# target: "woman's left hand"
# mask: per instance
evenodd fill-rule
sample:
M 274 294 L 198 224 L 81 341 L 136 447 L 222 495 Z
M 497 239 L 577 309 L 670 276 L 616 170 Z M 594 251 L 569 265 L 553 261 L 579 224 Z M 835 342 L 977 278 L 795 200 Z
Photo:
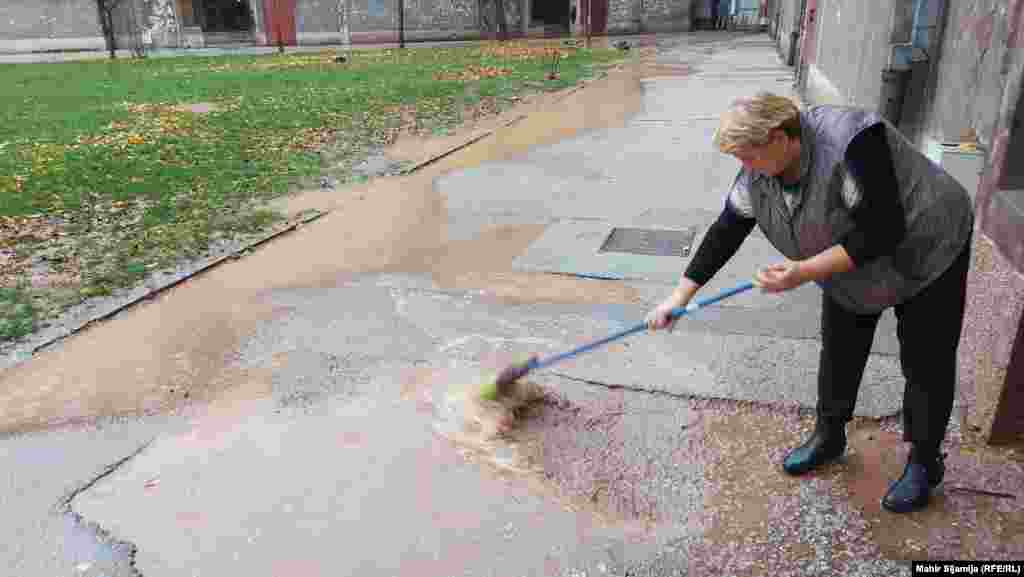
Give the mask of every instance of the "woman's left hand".
M 764 292 L 774 293 L 786 291 L 796 288 L 808 281 L 803 272 L 799 263 L 795 261 L 791 261 L 787 261 L 769 266 L 759 271 L 756 278 L 758 284 Z

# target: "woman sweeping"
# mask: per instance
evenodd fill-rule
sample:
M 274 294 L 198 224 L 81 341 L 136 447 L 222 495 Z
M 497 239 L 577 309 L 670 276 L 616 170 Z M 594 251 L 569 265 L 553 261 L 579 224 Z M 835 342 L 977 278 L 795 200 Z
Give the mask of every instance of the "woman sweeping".
M 671 328 L 670 309 L 686 305 L 733 255 L 756 224 L 786 260 L 758 271 L 757 281 L 765 292 L 780 293 L 813 281 L 823 289 L 822 335 L 815 431 L 805 443 L 789 452 L 782 465 L 787 474 L 799 475 L 837 459 L 846 449 L 845 425 L 853 417 L 858 391 L 881 313 L 892 306 L 897 317 L 901 367 L 906 382 L 903 400 L 903 437 L 911 444 L 906 468 L 881 501 L 886 509 L 899 513 L 922 509 L 945 474 L 941 448 L 952 409 L 956 381 L 957 351 L 962 326 L 974 215 L 968 192 L 953 178 L 919 152 L 902 134 L 873 111 L 820 105 L 801 111 L 791 99 L 767 93 L 735 101 L 722 117 L 714 141 L 721 151 L 734 156 L 743 163 L 716 222 L 711 226 L 673 293 L 646 317 L 651 330 Z

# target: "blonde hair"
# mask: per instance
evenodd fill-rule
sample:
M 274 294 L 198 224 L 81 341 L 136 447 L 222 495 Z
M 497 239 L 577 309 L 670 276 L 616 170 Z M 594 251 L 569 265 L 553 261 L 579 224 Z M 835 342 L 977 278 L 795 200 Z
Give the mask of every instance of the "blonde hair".
M 722 115 L 719 128 L 715 132 L 713 143 L 724 153 L 732 153 L 740 149 L 764 145 L 770 141 L 772 129 L 781 129 L 791 138 L 798 138 L 800 134 L 799 108 L 792 99 L 765 92 L 761 92 L 752 97 L 745 97 L 734 100 L 727 111 Z

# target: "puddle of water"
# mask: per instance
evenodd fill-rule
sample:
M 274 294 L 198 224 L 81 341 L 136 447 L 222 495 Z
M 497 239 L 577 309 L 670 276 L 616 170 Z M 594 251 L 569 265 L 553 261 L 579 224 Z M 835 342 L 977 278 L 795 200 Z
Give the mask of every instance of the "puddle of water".
M 75 513 L 66 513 L 61 516 L 61 522 L 63 530 L 62 551 L 63 557 L 71 562 L 77 568 L 79 576 L 94 575 L 103 575 L 102 571 L 106 570 L 111 571 L 118 567 L 129 568 L 132 561 L 132 549 L 130 545 L 123 543 L 110 542 L 99 537 L 93 529 L 83 523 Z
M 406 373 L 403 398 L 416 401 L 421 414 L 430 415 L 433 432 L 460 451 L 465 458 L 502 477 L 520 479 L 535 493 L 557 502 L 567 510 L 585 513 L 591 521 L 608 528 L 632 527 L 644 535 L 636 537 L 642 541 L 667 531 L 689 531 L 684 522 L 680 529 L 675 511 L 661 510 L 654 486 L 662 481 L 651 481 L 645 485 L 630 456 L 621 420 L 621 393 L 596 393 L 592 404 L 577 405 L 545 385 L 521 379 L 517 398 L 505 399 L 505 403 L 490 403 L 477 397 L 479 384 L 494 376 L 473 368 L 412 369 Z M 492 361 L 510 355 L 494 352 Z M 499 361 L 483 366 L 502 366 Z M 630 488 L 637 482 L 642 488 Z

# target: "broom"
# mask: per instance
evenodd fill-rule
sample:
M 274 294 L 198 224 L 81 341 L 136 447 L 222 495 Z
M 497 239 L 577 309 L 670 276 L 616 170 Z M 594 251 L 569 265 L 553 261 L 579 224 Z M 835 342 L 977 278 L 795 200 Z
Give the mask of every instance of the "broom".
M 609 336 L 584 345 L 565 353 L 542 359 L 535 355 L 524 361 L 512 364 L 503 369 L 497 376 L 495 380 L 482 385 L 480 389 L 480 395 L 482 399 L 494 401 L 501 397 L 510 395 L 516 382 L 531 371 L 544 368 L 634 333 L 646 330 L 648 326 L 646 321 Z M 684 307 L 677 307 L 670 312 L 670 318 L 675 319 L 722 300 L 754 288 L 755 282 L 745 282 L 731 289 L 724 291 L 717 295 L 689 304 Z

